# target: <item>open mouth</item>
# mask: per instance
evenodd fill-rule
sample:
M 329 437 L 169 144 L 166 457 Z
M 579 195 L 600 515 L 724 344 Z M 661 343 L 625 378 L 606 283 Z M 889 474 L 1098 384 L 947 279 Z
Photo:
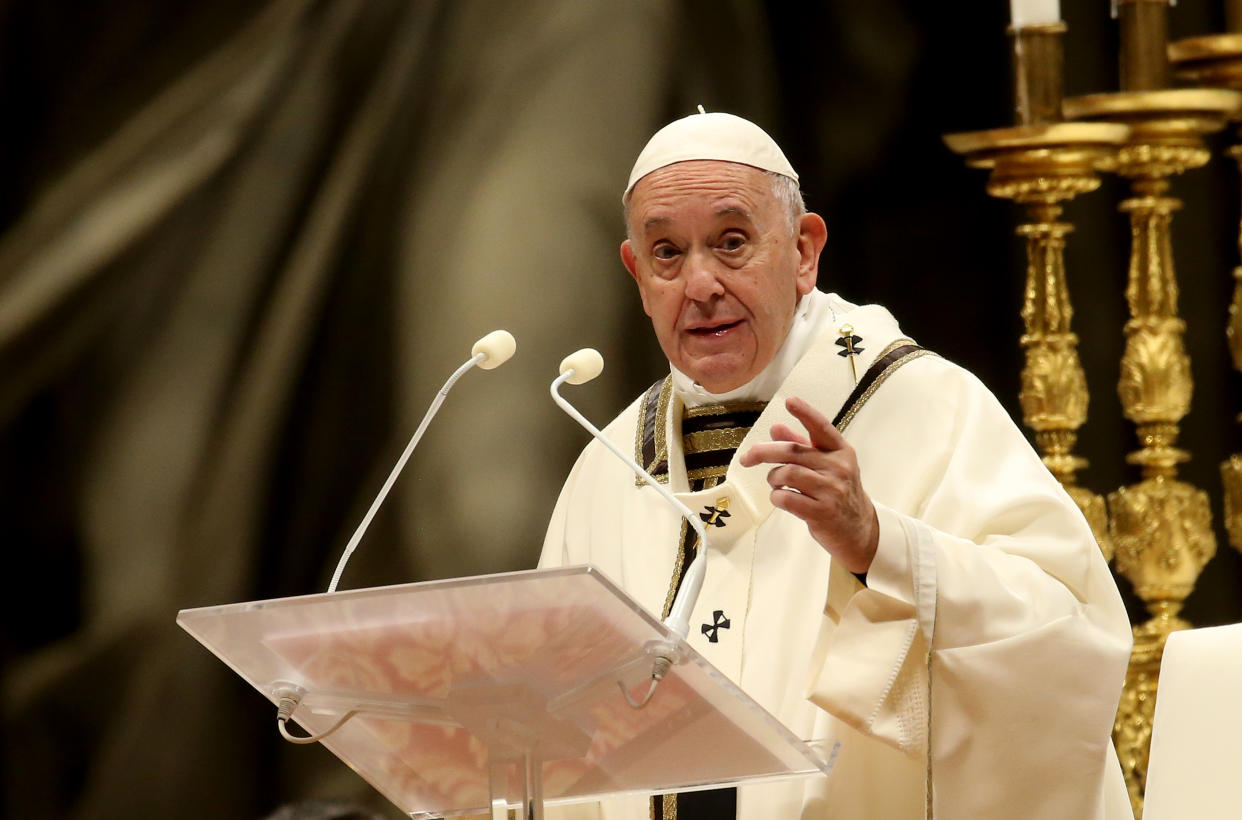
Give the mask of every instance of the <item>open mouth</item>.
M 688 332 L 692 335 L 702 337 L 706 337 L 722 335 L 742 324 L 740 320 L 712 325 L 688 329 Z

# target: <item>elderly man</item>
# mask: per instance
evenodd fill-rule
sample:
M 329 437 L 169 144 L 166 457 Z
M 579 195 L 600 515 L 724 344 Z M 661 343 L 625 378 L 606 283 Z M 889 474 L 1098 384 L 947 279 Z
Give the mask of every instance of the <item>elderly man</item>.
M 991 394 L 969 373 L 915 345 L 881 306 L 858 307 L 815 288 L 826 229 L 821 217 L 805 212 L 794 171 L 776 144 L 756 125 L 728 114 L 697 114 L 669 124 L 654 136 L 637 160 L 625 196 L 628 235 L 620 250 L 671 370 L 604 430 L 710 522 L 706 581 L 692 618 L 691 645 L 796 733 L 836 748 L 832 775 L 711 793 L 570 808 L 562 816 L 621 818 L 717 817 L 774 818 L 1122 818 L 1131 813 L 1109 736 L 1128 656 L 1130 630 L 1118 594 L 1085 521 Z M 595 442 L 584 450 L 565 485 L 547 535 L 541 565 L 594 563 L 652 610 L 666 612 L 697 546 L 677 513 Z

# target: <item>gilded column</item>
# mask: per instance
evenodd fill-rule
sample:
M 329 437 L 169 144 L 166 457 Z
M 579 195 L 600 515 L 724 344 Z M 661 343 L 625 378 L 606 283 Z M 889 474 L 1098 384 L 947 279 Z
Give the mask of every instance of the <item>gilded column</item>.
M 1072 309 L 1066 282 L 1064 248 L 1072 226 L 1060 219 L 1064 202 L 1100 186 L 1097 169 L 1108 162 L 1130 133 L 1126 125 L 1062 123 L 1063 44 L 1066 25 L 1057 21 L 1009 30 L 1013 45 L 1017 126 L 949 135 L 944 140 L 972 166 L 991 169 L 987 193 L 1025 205 L 1026 219 L 1016 232 L 1025 239 L 1027 260 L 1022 315 L 1025 331 L 1020 340 L 1025 356 L 1019 397 L 1025 425 L 1032 430 L 1044 464 L 1058 478 L 1084 514 L 1105 557 L 1112 555 L 1103 498 L 1076 484 L 1076 473 L 1088 463 L 1073 452 L 1078 430 L 1087 418 L 1088 396 L 1085 376 L 1077 351 L 1077 336 L 1071 331 Z
M 1170 45 L 1169 55 L 1179 79 L 1201 86 L 1242 89 L 1242 2 L 1231 0 L 1225 8 L 1228 32 L 1185 39 Z M 1220 464 L 1224 493 L 1225 527 L 1233 547 L 1242 551 L 1242 454 L 1235 454 Z M 1235 369 L 1242 371 L 1242 267 L 1233 270 L 1235 286 L 1228 314 L 1226 334 Z M 1242 146 L 1235 145 L 1227 151 L 1235 161 L 1242 165 Z M 1239 248 L 1242 253 L 1242 226 L 1239 232 Z
M 1131 176 L 1134 196 L 1122 202 L 1119 209 L 1130 214 L 1131 231 L 1130 267 L 1126 295 L 1131 317 L 1125 327 L 1126 345 L 1122 360 L 1119 392 L 1126 418 L 1135 423 L 1140 447 L 1126 460 L 1141 467 L 1142 481 L 1110 494 L 1111 526 L 1117 543 L 1117 569 L 1131 579 L 1154 617 L 1143 628 L 1163 634 L 1188 626 L 1176 615 L 1206 562 L 1215 552 L 1208 494 L 1176 478 L 1178 465 L 1188 459 L 1188 454 L 1176 446 L 1180 422 L 1190 408 L 1193 384 L 1183 340 L 1185 324 L 1178 316 L 1178 290 L 1170 247 L 1170 225 L 1173 212 L 1180 207 L 1180 201 L 1165 195 L 1169 183 L 1161 174 L 1205 164 L 1209 152 L 1200 146 L 1154 151 L 1150 145 L 1123 149 L 1118 171 Z
M 1025 356 L 1019 397 L 1025 423 L 1033 432 L 1044 463 L 1063 485 L 1084 514 L 1106 559 L 1114 553 L 1108 533 L 1104 499 L 1076 483 L 1076 471 L 1088 465 L 1085 459 L 1073 454 L 1078 429 L 1086 420 L 1089 400 L 1085 376 L 1077 351 L 1077 336 L 1071 330 L 1072 309 L 1065 277 L 1064 252 L 1066 238 L 1073 226 L 1058 219 L 1062 209 L 1053 196 L 1068 197 L 1097 188 L 1100 180 L 1091 172 L 1063 176 L 1051 192 L 1045 177 L 1039 191 L 1031 191 L 1032 185 L 1012 182 L 989 184 L 989 193 L 1028 202 L 1028 221 L 1018 227 L 1017 233 L 1025 238 L 1027 261 L 1022 316 L 1026 330 L 1020 340 Z
M 1135 175 L 1131 186 L 1135 195 L 1120 204 L 1131 218 L 1131 252 L 1127 297 L 1131 317 L 1125 326 L 1126 346 L 1122 361 L 1119 392 L 1126 417 L 1136 424 L 1140 448 L 1127 459 L 1141 468 L 1142 481 L 1109 494 L 1110 527 L 1116 547 L 1116 569 L 1134 583 L 1137 594 L 1146 602 L 1152 618 L 1134 629 L 1135 644 L 1122 705 L 1115 728 L 1115 737 L 1134 799 L 1140 799 L 1144 788 L 1160 659 L 1168 634 L 1190 626 L 1177 615 L 1203 567 L 1216 548 L 1207 493 L 1177 479 L 1177 466 L 1189 456 L 1176 446 L 1180 421 L 1190 409 L 1192 382 L 1189 360 L 1183 342 L 1184 323 L 1178 316 L 1178 292 L 1170 248 L 1170 217 L 1181 203 L 1166 195 L 1168 180 L 1151 173 L 1171 169 L 1171 155 L 1156 163 L 1148 145 L 1124 154 L 1119 170 Z M 1201 148 L 1186 148 L 1175 155 L 1179 167 L 1195 167 L 1207 161 L 1207 151 Z
M 1223 485 L 1225 525 L 1230 542 L 1235 549 L 1242 551 L 1242 454 L 1236 453 L 1220 464 Z M 1235 267 L 1233 271 L 1234 287 L 1231 303 L 1229 307 L 1226 334 L 1235 370 L 1242 371 L 1242 267 Z M 1235 145 L 1227 152 L 1239 165 L 1242 172 L 1242 145 Z M 1239 250 L 1242 255 L 1242 224 L 1239 228 Z M 1242 413 L 1237 420 L 1242 423 Z M 1238 60 L 1242 63 L 1242 53 Z
M 1126 342 L 1118 388 L 1125 416 L 1136 425 L 1139 448 L 1126 459 L 1140 468 L 1140 481 L 1108 495 L 1109 523 L 1117 571 L 1129 578 L 1152 617 L 1134 628 L 1134 650 L 1113 735 L 1137 816 L 1141 812 L 1160 659 L 1169 632 L 1189 626 L 1177 615 L 1204 565 L 1216 550 L 1207 493 L 1177 478 L 1177 467 L 1190 456 L 1177 446 L 1180 422 L 1189 410 L 1192 392 L 1190 363 L 1183 341 L 1185 325 L 1178 313 L 1178 286 L 1174 270 L 1170 234 L 1172 216 L 1182 203 L 1168 194 L 1169 176 L 1204 165 L 1210 156 L 1200 136 L 1223 127 L 1225 115 L 1237 107 L 1240 99 L 1231 92 L 1200 90 L 1156 90 L 1084 97 L 1065 101 L 1067 116 L 1123 122 L 1132 126 L 1131 140 L 1117 153 L 1116 172 L 1130 180 L 1131 194 L 1119 207 L 1130 217 L 1131 247 L 1126 295 L 1130 316 L 1124 328 Z
M 1126 459 L 1140 468 L 1140 481 L 1109 494 L 1108 504 L 1117 571 L 1129 578 L 1151 617 L 1133 628 L 1134 646 L 1113 735 L 1136 817 L 1141 816 L 1160 663 L 1167 635 L 1189 625 L 1178 616 L 1205 563 L 1214 555 L 1216 546 L 1207 494 L 1177 478 L 1177 467 L 1189 457 L 1177 444 L 1180 423 L 1190 408 L 1192 385 L 1190 363 L 1183 341 L 1185 325 L 1178 313 L 1178 292 L 1170 241 L 1171 219 L 1181 202 L 1168 195 L 1169 177 L 1204 165 L 1210 157 L 1201 137 L 1221 129 L 1242 101 L 1237 92 L 1215 89 L 1169 89 L 1167 0 L 1116 0 L 1121 34 L 1120 65 L 1121 93 L 1089 95 L 1064 102 L 1064 114 L 1070 119 L 1130 124 L 1131 138 L 1118 154 L 1116 172 L 1130 180 L 1131 195 L 1119 207 L 1130 217 L 1131 243 L 1126 297 L 1130 311 L 1118 388 L 1125 416 L 1136 425 L 1139 448 Z
M 1026 268 L 1022 315 L 1025 333 L 1019 338 L 1025 357 L 1019 398 L 1025 425 L 1032 430 L 1043 461 L 1083 512 L 1106 559 L 1113 553 L 1103 498 L 1078 484 L 1075 476 L 1088 462 L 1073 453 L 1078 430 L 1087 418 L 1088 390 L 1071 323 L 1073 313 L 1066 281 L 1064 248 L 1072 226 L 1060 219 L 1064 202 L 1099 187 L 1098 167 L 1108 162 L 1129 133 L 1127 127 L 1108 124 L 1056 123 L 949 135 L 944 138 L 951 149 L 965 155 L 968 164 L 993 170 L 987 186 L 988 194 L 1026 205 L 1026 219 L 1016 230 L 1026 243 Z

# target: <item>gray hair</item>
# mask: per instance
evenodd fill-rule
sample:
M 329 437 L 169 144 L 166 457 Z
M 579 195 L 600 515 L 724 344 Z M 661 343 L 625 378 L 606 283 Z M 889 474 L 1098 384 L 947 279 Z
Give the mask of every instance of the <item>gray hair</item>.
M 789 231 L 797 233 L 801 217 L 807 213 L 804 198 L 797 181 L 785 175 L 770 171 L 764 171 L 770 182 L 772 194 L 785 209 Z M 625 222 L 627 238 L 632 240 L 629 218 L 630 214 L 629 209 L 633 189 L 627 191 L 623 201 L 623 217 Z
M 791 232 L 797 233 L 801 217 L 807 213 L 804 197 L 796 180 L 784 175 L 769 171 L 765 173 L 769 176 L 773 195 L 785 208 Z

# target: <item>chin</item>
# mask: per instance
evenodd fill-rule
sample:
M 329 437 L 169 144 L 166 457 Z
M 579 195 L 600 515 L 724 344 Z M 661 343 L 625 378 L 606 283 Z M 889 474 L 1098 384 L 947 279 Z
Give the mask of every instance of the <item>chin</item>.
M 669 358 L 677 368 L 699 385 L 713 393 L 724 393 L 742 386 L 755 377 L 763 369 L 755 366 L 755 357 L 745 350 L 719 350 L 714 353 L 703 352 L 693 356 L 690 351 L 680 351 L 679 361 Z
M 718 394 L 727 392 L 742 386 L 752 379 L 754 375 L 740 375 L 735 372 L 724 374 L 715 371 L 708 373 L 700 370 L 697 375 L 683 370 L 693 378 L 695 382 L 710 392 Z

